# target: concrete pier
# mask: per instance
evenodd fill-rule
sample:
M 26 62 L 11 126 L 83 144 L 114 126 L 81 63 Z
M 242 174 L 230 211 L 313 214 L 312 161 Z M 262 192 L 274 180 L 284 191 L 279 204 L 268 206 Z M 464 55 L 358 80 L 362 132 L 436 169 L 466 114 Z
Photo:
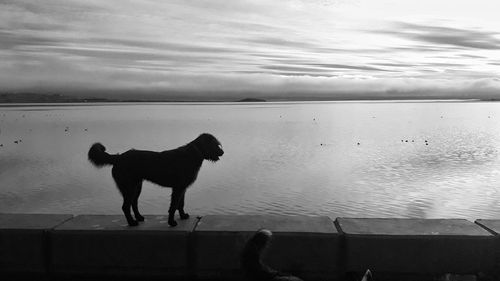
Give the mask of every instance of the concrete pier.
M 493 241 L 492 236 L 488 231 L 473 223 L 463 219 L 375 219 L 353 218 L 338 218 L 337 223 L 345 236 L 346 258 L 346 271 L 364 271 L 367 267 L 374 272 L 384 272 L 412 274 L 430 274 L 449 273 L 472 274 L 489 270 L 493 259 L 492 251 Z
M 336 277 L 339 270 L 338 265 L 340 254 L 338 233 L 333 223 L 328 217 L 282 216 L 212 216 L 208 215 L 201 219 L 194 233 L 196 253 L 195 269 L 199 278 L 221 279 L 234 280 L 240 276 L 240 255 L 246 241 L 258 229 L 265 228 L 273 231 L 273 239 L 264 261 L 269 266 L 301 277 L 310 280 L 330 280 Z
M 486 219 L 477 219 L 475 223 L 487 230 L 495 236 L 494 243 L 492 250 L 494 258 L 490 261 L 492 264 L 493 270 L 492 274 L 495 280 L 500 280 L 500 220 Z
M 491 233 L 500 238 L 500 220 L 484 219 L 479 219 L 475 221 L 475 223 L 487 230 Z
M 54 278 L 75 277 L 150 278 L 196 280 L 239 280 L 241 276 L 240 265 L 240 254 L 247 239 L 260 228 L 273 230 L 273 239 L 264 260 L 269 266 L 298 276 L 306 280 L 343 280 L 348 275 L 364 272 L 368 267 L 377 277 L 402 274 L 409 276 L 430 274 L 435 277 L 448 273 L 494 275 L 500 260 L 500 220 L 477 220 L 475 224 L 469 221 L 460 219 L 387 219 L 339 218 L 334 221 L 328 217 L 286 216 L 242 216 L 208 215 L 200 219 L 178 220 L 178 227 L 168 227 L 166 215 L 148 215 L 145 222 L 136 227 L 129 227 L 122 215 L 78 215 L 0 214 L 0 273 L 17 275 L 34 274 L 38 277 Z
M 174 228 L 170 227 L 167 222 L 167 216 L 161 215 L 153 215 L 145 216 L 147 220 L 136 227 L 129 227 L 123 215 L 82 215 L 54 228 L 50 233 L 51 238 L 52 266 L 54 273 L 61 275 L 109 275 L 133 277 L 181 277 L 187 275 L 188 263 L 187 249 L 188 245 L 188 236 L 194 229 L 198 219 L 180 220 L 178 226 Z
M 42 214 L 0 214 L 0 273 L 47 274 L 51 257 L 49 249 L 50 243 L 47 231 L 72 218 L 72 215 Z

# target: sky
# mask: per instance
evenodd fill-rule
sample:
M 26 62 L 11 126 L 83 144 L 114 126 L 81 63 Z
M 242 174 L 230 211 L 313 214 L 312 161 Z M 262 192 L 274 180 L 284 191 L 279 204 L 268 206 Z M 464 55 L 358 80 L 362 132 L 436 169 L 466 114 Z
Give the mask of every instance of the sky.
M 453 1 L 449 0 L 282 0 L 278 1 L 262 0 L 174 0 L 170 1 L 134 0 L 46 0 L 42 1 L 0 0 L 0 92 L 31 92 L 91 95 L 101 97 L 116 96 L 173 98 L 178 99 L 235 99 L 245 97 L 287 99 L 384 98 L 399 97 L 500 98 L 500 0 Z

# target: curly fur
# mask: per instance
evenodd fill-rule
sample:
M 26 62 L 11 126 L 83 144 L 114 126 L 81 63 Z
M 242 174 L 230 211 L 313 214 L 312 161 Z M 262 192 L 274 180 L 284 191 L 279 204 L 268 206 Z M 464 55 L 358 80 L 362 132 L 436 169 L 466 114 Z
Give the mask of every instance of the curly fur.
M 105 152 L 106 148 L 100 143 L 94 143 L 89 150 L 88 154 L 88 158 L 95 166 L 100 167 L 107 165 L 112 165 L 115 163 L 116 159 L 115 155 L 111 155 Z

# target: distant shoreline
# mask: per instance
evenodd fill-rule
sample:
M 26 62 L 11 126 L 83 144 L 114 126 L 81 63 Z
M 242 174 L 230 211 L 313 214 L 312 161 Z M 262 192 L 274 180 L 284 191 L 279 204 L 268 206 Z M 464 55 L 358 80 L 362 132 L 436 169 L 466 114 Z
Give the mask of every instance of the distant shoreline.
M 471 99 L 440 99 L 432 100 L 428 99 L 426 100 L 422 99 L 412 100 L 406 100 L 314 100 L 288 101 L 282 100 L 278 101 L 258 102 L 223 101 L 120 101 L 98 102 L 28 102 L 24 103 L 20 102 L 14 103 L 4 103 L 0 102 L 0 108 L 19 107 L 53 106 L 98 106 L 117 105 L 130 106 L 143 104 L 144 105 L 172 104 L 173 105 L 199 105 L 222 104 L 238 105 L 239 104 L 284 104 L 282 103 L 295 104 L 322 103 L 463 103 L 486 102 L 498 102 L 498 101 Z
M 427 97 L 417 98 L 413 97 L 395 98 L 386 97 L 382 98 L 317 98 L 308 99 L 304 98 L 284 99 L 265 99 L 261 98 L 225 99 L 133 99 L 104 98 L 86 97 L 74 97 L 57 94 L 12 93 L 0 94 L 0 106 L 38 105 L 43 105 L 47 104 L 56 105 L 83 105 L 108 104 L 117 103 L 122 104 L 155 103 L 252 103 L 295 102 L 299 103 L 316 102 L 495 102 L 500 101 L 500 99 L 466 99 L 441 97 L 431 98 Z

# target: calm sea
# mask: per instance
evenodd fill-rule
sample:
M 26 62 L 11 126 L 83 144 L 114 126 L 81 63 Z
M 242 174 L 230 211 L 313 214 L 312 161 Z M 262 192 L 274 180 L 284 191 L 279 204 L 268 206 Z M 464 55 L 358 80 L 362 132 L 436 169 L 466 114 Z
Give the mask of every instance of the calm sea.
M 360 217 L 475 218 L 500 218 L 500 157 L 500 103 L 488 102 L 312 102 L 308 103 L 224 103 L 57 105 L 0 107 L 0 212 L 25 212 L 87 214 L 121 214 L 121 197 L 112 180 L 109 166 L 98 170 L 88 162 L 86 153 L 93 142 L 102 142 L 110 153 L 123 152 L 131 148 L 153 150 L 172 149 L 187 143 L 203 132 L 213 133 L 224 146 L 225 154 L 218 163 L 204 162 L 197 181 L 188 189 L 186 203 L 188 212 L 195 215 L 218 214 L 267 214 L 349 216 Z M 167 212 L 171 191 L 146 182 L 139 202 L 143 213 L 162 214 Z

